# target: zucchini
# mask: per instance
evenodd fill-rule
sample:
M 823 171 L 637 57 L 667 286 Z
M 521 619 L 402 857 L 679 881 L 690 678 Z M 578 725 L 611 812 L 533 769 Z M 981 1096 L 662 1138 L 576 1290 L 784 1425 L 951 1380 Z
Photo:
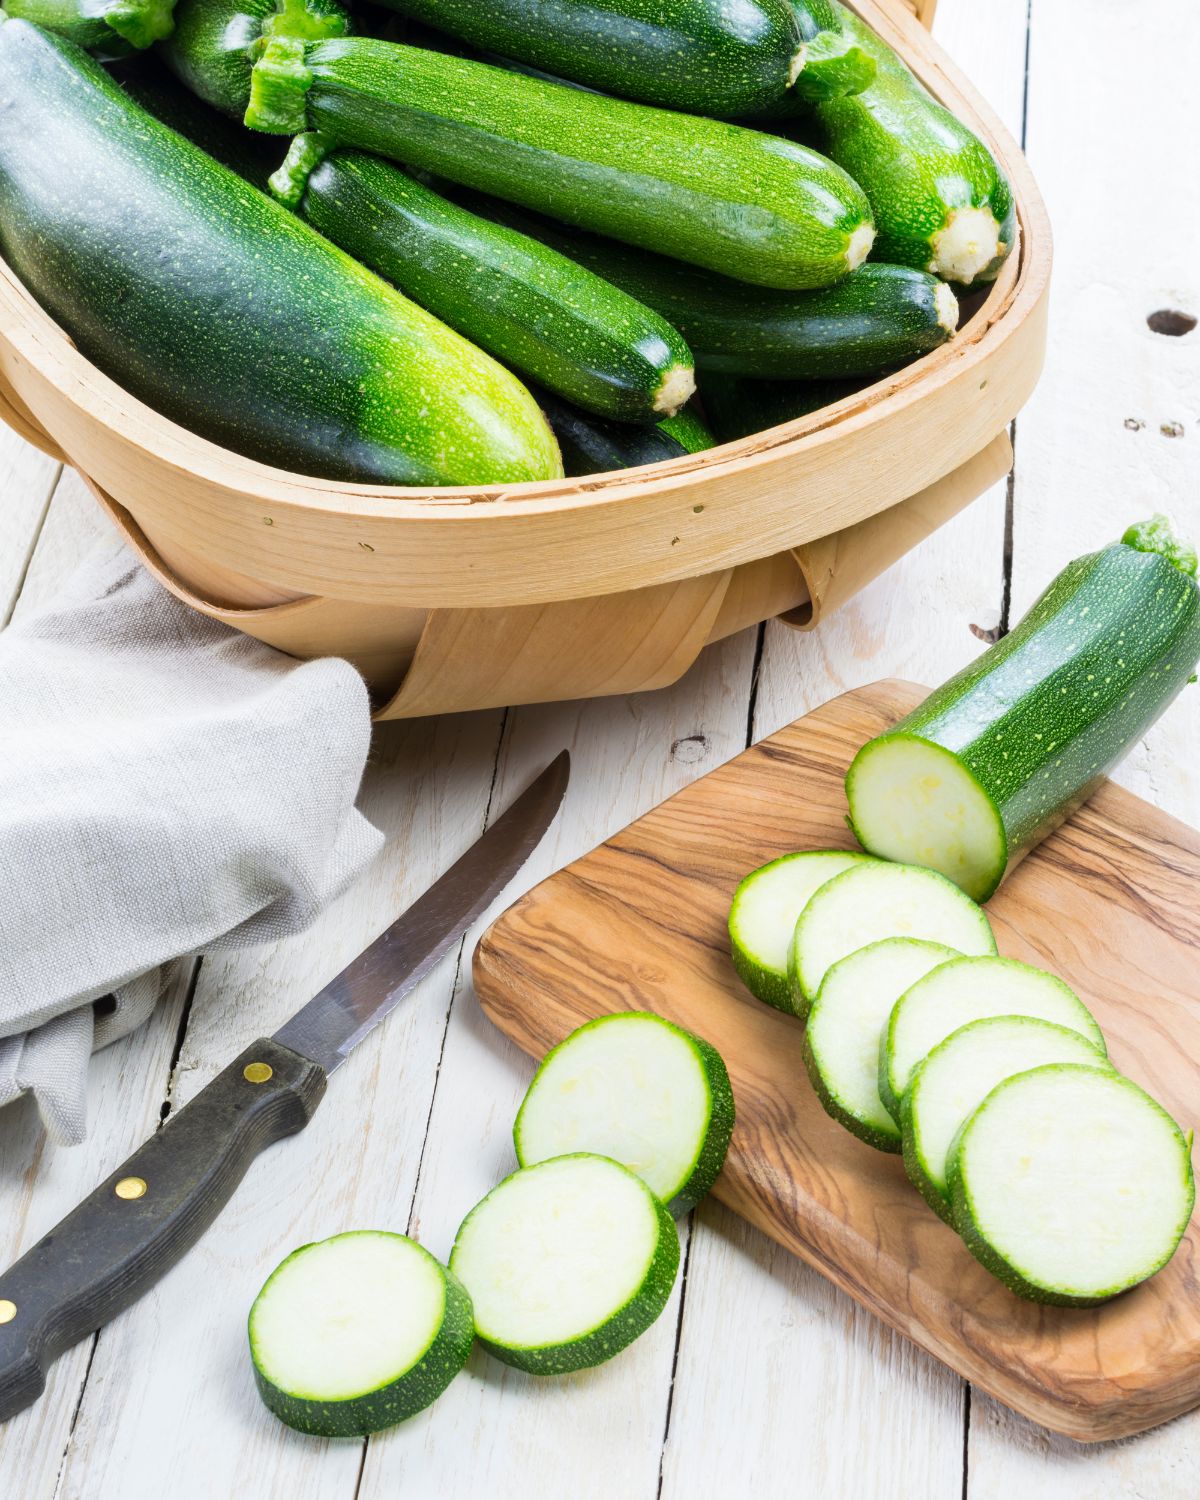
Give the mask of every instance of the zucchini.
M 876 78 L 861 93 L 814 103 L 817 145 L 861 184 L 871 202 L 879 235 L 874 251 L 878 259 L 929 271 L 945 279 L 971 285 L 993 279 L 1016 241 L 1015 203 L 1008 183 L 987 147 L 947 109 L 933 99 L 894 52 L 859 19 L 838 5 L 845 32 L 876 62 Z
M 861 266 L 834 285 L 815 290 L 787 291 L 760 287 L 750 290 L 725 276 L 683 266 L 676 261 L 594 236 L 581 234 L 499 204 L 472 203 L 480 212 L 540 240 L 659 312 L 687 341 L 699 370 L 774 379 L 830 379 L 865 375 L 908 363 L 948 340 L 957 327 L 960 308 L 950 287 L 929 274 L 906 267 L 871 263 Z
M 170 418 L 251 458 L 324 477 L 403 484 L 464 484 L 551 478 L 562 472 L 557 446 L 532 397 L 513 376 L 190 143 L 143 111 L 98 65 L 70 43 L 19 20 L 0 24 L 0 250 L 19 277 L 87 357 L 132 393 Z
M 1095 1020 L 1079 998 L 1060 978 L 1012 959 L 986 956 L 959 958 L 915 983 L 896 1003 L 880 1038 L 878 1056 L 880 1097 L 893 1118 L 900 1123 L 903 1098 L 921 1061 L 942 1041 L 968 1023 L 996 1016 L 1026 1016 L 1060 1025 L 1084 1037 L 1103 1057 L 1106 1053 L 1103 1035 Z
M 602 91 L 685 112 L 731 118 L 752 113 L 785 94 L 805 60 L 791 0 L 666 0 L 507 0 L 385 0 L 392 8 L 477 46 Z
M 1053 1063 L 1080 1063 L 1101 1068 L 1107 1061 L 1090 1040 L 1065 1027 L 1024 1015 L 1002 1015 L 967 1023 L 933 1048 L 918 1066 L 901 1101 L 900 1119 L 905 1167 L 910 1180 L 934 1210 L 949 1223 L 952 1219 L 946 1176 L 947 1157 L 959 1131 L 984 1098 L 1008 1076 Z
M 860 749 L 846 777 L 851 826 L 864 848 L 885 858 L 924 864 L 943 872 L 977 900 L 987 900 L 1013 863 L 1075 810 L 1183 689 L 1200 658 L 1200 593 L 1193 572 L 1194 560 L 1161 520 L 1156 527 L 1131 528 L 1123 541 L 1075 560 L 1063 570 L 1012 632 L 936 691 L 893 729 Z
M 987 1096 L 967 1122 L 950 1157 L 949 1178 L 955 1224 L 971 1252 L 1017 1294 L 1039 1302 L 1067 1306 L 1093 1306 L 1146 1280 L 1170 1260 L 1186 1231 L 1196 1198 L 1189 1141 L 1166 1111 L 1131 1081 L 1103 1067 L 1063 1064 L 1035 1068 L 1003 1081 Z
M 862 380 L 800 382 L 763 381 L 708 372 L 704 377 L 701 392 L 706 414 L 718 441 L 725 443 L 762 432 L 830 406 L 864 388 Z
M 953 884 L 935 872 L 914 866 L 872 860 L 860 863 L 837 875 L 814 894 L 797 919 L 788 958 L 788 974 L 796 1013 L 805 1014 L 818 992 L 829 967 L 864 946 L 889 937 L 912 937 L 938 943 L 966 955 L 994 955 L 997 947 L 986 915 Z
M 678 443 L 685 452 L 693 454 L 709 450 L 717 444 L 714 435 L 694 405 L 689 404 L 674 414 L 661 420 L 656 424 L 659 430 Z
M 864 855 L 845 851 L 805 851 L 783 855 L 748 874 L 736 888 L 729 911 L 728 926 L 734 969 L 754 997 L 783 1011 L 797 1014 L 788 976 L 789 947 L 798 918 L 818 889 L 832 878 L 864 862 Z
M 871 248 L 874 236 L 869 205 L 861 189 L 842 169 L 802 145 L 740 127 L 560 86 L 467 59 L 365 38 L 308 41 L 286 31 L 284 17 L 269 37 L 262 32 L 248 44 L 256 55 L 245 123 L 272 133 L 324 132 L 346 146 L 358 147 L 591 229 L 721 271 L 737 280 L 792 289 L 827 286 L 858 266 Z M 188 51 L 184 80 L 204 74 L 224 32 L 193 32 L 181 16 L 170 51 L 176 59 Z M 187 0 L 212 10 L 241 0 Z
M 612 1159 L 583 1153 L 555 1158 L 515 1172 L 490 1192 L 466 1217 L 455 1240 L 449 1265 L 472 1297 L 477 1338 L 499 1360 L 535 1375 L 563 1374 L 601 1364 L 628 1346 L 658 1318 L 670 1297 L 680 1261 L 678 1236 L 671 1215 L 639 1177 Z
M 616 420 L 650 422 L 679 410 L 695 389 L 692 357 L 682 337 L 661 316 L 575 262 L 519 232 L 473 214 L 383 159 L 356 151 L 326 151 L 310 136 L 296 137 L 286 163 L 272 179 L 273 190 L 319 232 L 505 364 L 587 410 Z
M 886 938 L 859 949 L 829 967 L 809 1014 L 803 1048 L 805 1065 L 814 1088 L 826 1112 L 862 1140 L 880 1150 L 897 1153 L 901 1150 L 901 1131 L 879 1097 L 879 1039 L 896 999 L 932 969 L 957 957 L 956 951 L 939 944 L 912 938 Z
M 6 0 L 1 16 L 28 21 L 67 39 L 102 61 L 117 59 L 149 47 L 172 32 L 175 0 Z
M 255 1381 L 265 1405 L 290 1428 L 327 1437 L 361 1436 L 389 1427 L 431 1405 L 464 1366 L 474 1341 L 471 1301 L 459 1281 L 417 1243 L 396 1233 L 348 1232 L 300 1248 L 282 1262 L 264 1284 L 251 1309 L 247 1326 Z
M 558 442 L 567 477 L 582 477 L 640 467 L 682 457 L 697 449 L 686 446 L 674 429 L 680 418 L 667 419 L 648 427 L 609 420 L 581 410 L 541 388 L 535 394 Z M 691 442 L 700 442 L 699 430 L 692 418 L 684 432 Z
M 603 1016 L 576 1029 L 545 1056 L 527 1092 L 513 1127 L 517 1158 L 522 1167 L 577 1152 L 588 1152 L 613 1159 L 637 1174 L 674 1216 L 687 1212 L 709 1192 L 724 1162 L 734 1123 L 734 1100 L 725 1064 L 715 1049 L 702 1039 L 651 1013 L 634 1012 Z
M 768 128 L 773 123 L 794 117 L 809 110 L 814 102 L 861 92 L 874 80 L 877 64 L 858 39 L 848 33 L 833 0 L 788 0 L 803 44 L 803 64 L 792 87 L 785 95 L 769 103 L 757 113 L 756 120 Z

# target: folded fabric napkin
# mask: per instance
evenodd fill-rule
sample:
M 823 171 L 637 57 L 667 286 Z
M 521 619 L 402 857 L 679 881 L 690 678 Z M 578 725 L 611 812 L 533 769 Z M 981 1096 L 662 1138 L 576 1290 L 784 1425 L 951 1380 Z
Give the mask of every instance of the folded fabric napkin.
M 334 659 L 303 664 L 180 605 L 117 542 L 103 543 L 48 609 L 0 633 L 0 1105 L 31 1090 L 52 1139 L 75 1144 L 86 1134 L 86 1067 L 91 1052 L 128 1033 L 148 1016 L 183 956 L 272 940 L 301 929 L 373 859 L 384 838 L 353 806 L 370 744 L 370 715 L 365 685 L 349 664 Z

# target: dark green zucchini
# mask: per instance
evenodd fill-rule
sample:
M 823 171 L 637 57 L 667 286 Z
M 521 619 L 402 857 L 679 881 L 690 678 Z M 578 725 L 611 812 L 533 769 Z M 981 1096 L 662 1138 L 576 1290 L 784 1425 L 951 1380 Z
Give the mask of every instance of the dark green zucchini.
M 664 0 L 487 0 L 387 0 L 396 10 L 461 38 L 468 43 L 612 94 L 691 113 L 730 118 L 751 114 L 784 95 L 803 63 L 801 40 L 790 0 Z
M 663 419 L 657 424 L 660 431 L 664 432 L 675 440 L 689 453 L 705 452 L 717 444 L 711 431 L 694 404 L 689 404 L 674 415 Z
M 831 287 L 809 291 L 787 292 L 743 285 L 616 242 L 570 230 L 502 203 L 471 197 L 471 205 L 511 227 L 538 238 L 655 309 L 685 336 L 699 369 L 769 379 L 825 379 L 864 375 L 905 364 L 945 342 L 957 328 L 958 304 L 950 287 L 928 274 L 906 267 L 867 263 Z
M 846 777 L 852 827 L 864 848 L 874 855 L 938 869 L 979 901 L 991 895 L 1012 863 L 1060 823 L 1094 791 L 1106 774 L 1146 732 L 1188 682 L 1200 657 L 1200 602 L 1194 550 L 1178 543 L 1161 517 L 1130 530 L 1122 541 L 1069 563 L 1012 632 L 936 691 L 893 729 L 862 747 Z
M 175 0 L 5 0 L 3 15 L 32 22 L 73 42 L 101 60 L 113 60 L 148 47 L 172 33 Z
M 816 145 L 842 166 L 863 186 L 871 202 L 878 232 L 875 254 L 881 260 L 930 271 L 950 281 L 968 285 L 993 279 L 1016 241 L 1015 205 L 1010 187 L 987 147 L 947 109 L 933 99 L 894 52 L 858 18 L 839 6 L 846 32 L 876 61 L 876 77 L 866 89 L 852 96 L 815 103 Z
M 561 472 L 556 445 L 532 397 L 514 376 L 137 105 L 106 72 L 73 44 L 15 19 L 0 25 L 0 253 L 86 356 L 138 398 L 185 426 L 252 458 L 323 477 L 402 484 L 465 484 L 550 478 Z
M 678 410 L 694 391 L 693 359 L 682 337 L 658 314 L 558 252 L 514 230 L 475 215 L 381 158 L 348 149 L 325 153 L 311 136 L 296 137 L 286 165 L 271 181 L 283 201 L 294 204 L 312 226 L 434 314 L 511 367 L 585 409 L 620 421 L 649 422 Z
M 833 404 L 862 389 L 862 381 L 765 381 L 713 373 L 704 377 L 701 392 L 705 413 L 719 442 L 730 442 L 765 431 Z
M 560 446 L 567 477 L 580 477 L 629 469 L 676 458 L 713 446 L 711 435 L 697 416 L 683 413 L 649 427 L 614 422 L 580 410 L 545 390 L 535 390 Z
M 342 145 L 358 147 L 607 234 L 713 268 L 738 279 L 782 288 L 830 285 L 863 261 L 873 241 L 870 208 L 860 188 L 839 168 L 805 147 L 730 124 L 676 113 L 549 83 L 462 58 L 360 37 L 308 42 L 287 31 L 288 17 L 279 17 L 268 37 L 262 30 L 246 44 L 257 53 L 245 123 L 272 133 L 323 132 Z M 218 15 L 243 16 L 242 0 L 185 0 L 169 53 L 184 81 L 208 80 L 227 37 Z M 203 96 L 228 107 L 231 72 Z M 191 19 L 197 4 L 208 18 L 203 28 Z

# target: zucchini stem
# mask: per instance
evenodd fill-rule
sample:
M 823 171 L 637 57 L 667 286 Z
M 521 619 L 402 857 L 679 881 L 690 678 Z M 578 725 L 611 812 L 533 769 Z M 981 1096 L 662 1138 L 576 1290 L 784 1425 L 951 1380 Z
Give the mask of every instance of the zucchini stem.
M 654 411 L 668 417 L 673 416 L 683 407 L 695 392 L 696 384 L 694 369 L 688 365 L 676 363 L 665 371 L 653 404 Z
M 1141 552 L 1159 553 L 1187 577 L 1197 578 L 1200 565 L 1196 547 L 1189 540 L 1178 537 L 1169 517 L 1160 512 L 1148 519 L 1131 525 L 1121 538 L 1123 544 Z
M 312 82 L 312 73 L 305 64 L 306 42 L 300 38 L 278 33 L 264 39 L 262 50 L 251 71 L 251 91 L 244 122 L 250 128 L 269 133 L 296 135 L 308 131 L 306 94 Z
M 174 29 L 175 0 L 113 0 L 104 11 L 104 21 L 114 32 L 139 50 L 145 49 L 170 35 Z
M 275 199 L 290 209 L 298 208 L 303 199 L 312 173 L 325 158 L 334 145 L 332 138 L 317 131 L 305 131 L 295 136 L 281 165 L 268 180 L 269 189 Z

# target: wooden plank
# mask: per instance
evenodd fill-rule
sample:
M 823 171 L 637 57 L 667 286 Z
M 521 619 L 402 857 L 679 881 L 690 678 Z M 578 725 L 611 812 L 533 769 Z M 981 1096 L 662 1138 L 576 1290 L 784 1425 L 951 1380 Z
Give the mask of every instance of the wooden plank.
M 0 422 L 0 629 L 8 621 L 20 590 L 61 467 L 25 441 L 9 428 Z
M 1034 0 L 1030 58 L 1028 143 L 1033 167 L 1048 201 L 1057 240 L 1052 332 L 1046 374 L 1019 427 L 1011 614 L 1017 619 L 1065 559 L 1118 537 L 1128 522 L 1159 508 L 1173 512 L 1186 531 L 1200 535 L 1200 434 L 1195 421 L 1200 389 L 1200 345 L 1195 334 L 1175 339 L 1151 332 L 1146 316 L 1164 307 L 1200 314 L 1200 272 L 1193 252 L 1200 235 L 1200 205 L 1195 194 L 1174 192 L 1170 165 L 1153 144 L 1192 133 L 1191 97 L 1148 75 L 1131 80 L 1126 65 L 1128 31 L 1116 9 L 1079 0 Z M 1048 1500 L 1086 1492 L 1089 1500 L 1181 1500 L 1195 1493 L 1200 1454 L 1200 1414 L 1193 1414 L 1135 1440 L 1085 1449 L 1048 1434 L 981 1396 L 972 1410 L 969 1449 L 969 1500 Z M 1200 825 L 1200 779 L 1194 750 L 1200 739 L 1200 694 L 1189 688 L 1114 778 L 1193 825 Z M 1148 0 L 1138 19 L 1155 34 L 1170 36 L 1174 55 L 1192 58 L 1200 47 L 1200 12 L 1183 0 Z M 1173 230 L 1147 255 L 1142 226 L 1160 209 L 1166 194 Z M 1064 69 L 1061 60 L 1083 42 L 1087 66 Z M 1114 184 L 1120 184 L 1121 213 L 1104 212 Z M 1088 120 L 1085 150 L 1072 121 Z M 1123 106 L 1114 113 L 1110 103 L 1119 88 Z
M 554 1500 L 568 1490 L 573 1500 L 654 1500 L 658 1490 L 661 1446 L 669 1399 L 680 1288 L 650 1333 L 609 1365 L 562 1380 L 538 1380 L 502 1366 L 477 1350 L 467 1371 L 429 1413 L 369 1445 L 359 1500 L 389 1500 L 397 1494 L 467 1500 L 484 1493 Z M 646 808 L 742 748 L 754 637 L 749 632 L 712 648 L 680 684 L 655 694 L 521 709 L 511 715 L 498 777 L 498 801 L 505 801 L 564 744 L 574 759 L 571 785 L 561 818 L 509 892 L 509 899 Z M 515 1166 L 511 1140 L 512 1121 L 532 1070 L 481 1014 L 468 984 L 456 993 L 414 1209 L 414 1229 L 436 1255 L 447 1255 L 459 1223 L 477 1199 Z

